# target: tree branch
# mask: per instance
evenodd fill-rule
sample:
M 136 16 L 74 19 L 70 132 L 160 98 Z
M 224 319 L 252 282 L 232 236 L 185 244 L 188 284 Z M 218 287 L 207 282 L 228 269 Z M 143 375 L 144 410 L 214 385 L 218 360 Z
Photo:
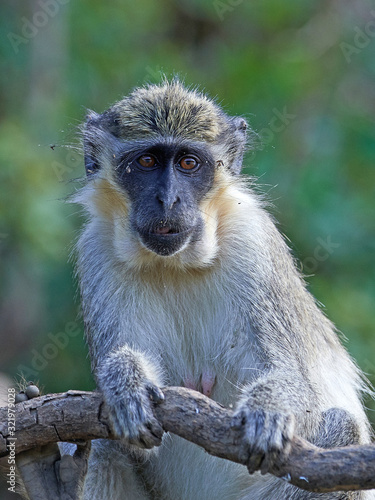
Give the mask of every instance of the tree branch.
M 51 394 L 16 404 L 16 432 L 14 436 L 9 436 L 7 408 L 0 408 L 0 457 L 9 454 L 9 444 L 16 443 L 16 454 L 21 452 L 60 441 L 87 441 L 99 438 L 116 439 L 111 430 L 109 414 L 100 394 L 80 391 L 70 391 L 60 394 Z M 292 450 L 286 463 L 277 465 L 271 473 L 305 490 L 319 492 L 365 489 L 375 488 L 375 445 L 353 446 L 323 450 L 296 436 L 293 440 Z M 241 431 L 231 427 L 232 412 L 199 393 L 185 388 L 168 387 L 163 389 L 165 401 L 155 407 L 155 414 L 165 430 L 178 435 L 202 447 L 212 455 L 245 465 L 248 460 L 248 449 L 242 443 Z

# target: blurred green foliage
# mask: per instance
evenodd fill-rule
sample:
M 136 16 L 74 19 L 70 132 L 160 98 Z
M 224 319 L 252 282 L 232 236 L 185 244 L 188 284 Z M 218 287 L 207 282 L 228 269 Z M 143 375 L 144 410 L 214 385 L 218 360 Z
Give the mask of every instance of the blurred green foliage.
M 77 187 L 69 180 L 83 176 L 82 160 L 77 150 L 77 126 L 84 118 L 87 109 L 101 111 L 139 84 L 159 81 L 161 73 L 176 75 L 214 95 L 229 113 L 245 115 L 255 131 L 255 151 L 248 151 L 245 172 L 257 177 L 261 190 L 267 193 L 282 232 L 286 234 L 316 297 L 324 304 L 326 312 L 347 336 L 347 347 L 375 383 L 375 204 L 375 84 L 375 29 L 375 9 L 370 1 L 349 2 L 296 0 L 252 2 L 233 0 L 159 0 L 121 1 L 3 0 L 1 5 L 0 78 L 0 215 L 1 371 L 14 378 L 24 367 L 35 369 L 25 377 L 39 380 L 47 392 L 94 388 L 77 311 L 79 306 L 69 255 L 81 221 L 75 206 L 64 203 L 64 198 Z M 74 323 L 79 332 L 73 336 L 66 334 L 67 324 Z

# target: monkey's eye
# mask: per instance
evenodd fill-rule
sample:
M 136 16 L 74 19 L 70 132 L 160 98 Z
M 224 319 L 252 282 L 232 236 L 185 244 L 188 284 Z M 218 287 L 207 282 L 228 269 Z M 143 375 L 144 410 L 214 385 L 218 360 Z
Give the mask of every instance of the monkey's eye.
M 142 167 L 147 168 L 151 168 L 155 167 L 156 164 L 156 160 L 154 156 L 145 154 L 147 155 L 143 155 L 138 158 L 137 161 Z
M 199 165 L 198 161 L 195 157 L 191 156 L 184 156 L 179 160 L 178 165 L 181 169 L 186 170 L 191 170 L 196 169 Z

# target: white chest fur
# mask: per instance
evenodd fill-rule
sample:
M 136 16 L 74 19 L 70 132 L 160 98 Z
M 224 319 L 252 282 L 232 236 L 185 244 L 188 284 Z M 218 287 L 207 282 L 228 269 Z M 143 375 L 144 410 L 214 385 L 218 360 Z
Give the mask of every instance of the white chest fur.
M 256 375 L 258 363 L 257 350 L 251 331 L 250 320 L 241 311 L 238 299 L 236 305 L 226 290 L 225 284 L 213 285 L 216 280 L 205 279 L 197 282 L 192 278 L 185 281 L 184 286 L 174 287 L 168 278 L 169 284 L 161 282 L 157 284 L 148 282 L 146 277 L 142 286 L 132 287 L 130 279 L 128 285 L 123 287 L 123 293 L 119 296 L 120 326 L 122 340 L 135 348 L 148 354 L 161 365 L 168 385 L 187 385 L 200 390 L 213 379 L 215 383 L 212 396 L 224 404 L 231 403 L 242 384 L 252 379 Z

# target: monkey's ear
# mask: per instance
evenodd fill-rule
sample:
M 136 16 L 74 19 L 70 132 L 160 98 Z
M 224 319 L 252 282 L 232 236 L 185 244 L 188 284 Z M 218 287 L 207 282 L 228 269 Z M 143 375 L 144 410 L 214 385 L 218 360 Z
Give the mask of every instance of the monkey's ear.
M 245 150 L 247 138 L 247 131 L 248 125 L 245 119 L 241 117 L 235 117 L 230 119 L 230 124 L 232 131 L 233 143 L 229 146 L 232 153 L 232 159 L 230 167 L 231 172 L 235 175 L 239 175 L 241 171 L 242 167 L 243 158 Z
M 86 153 L 86 147 L 85 145 L 85 149 L 84 158 L 85 168 L 87 176 L 89 176 L 93 174 L 98 171 L 100 167 L 98 162 L 96 156 L 91 155 L 93 154 Z
M 99 127 L 100 115 L 90 110 L 86 117 L 86 121 L 83 127 L 83 137 L 84 159 L 85 168 L 87 176 L 89 176 L 97 172 L 100 168 L 98 160 L 99 147 L 100 147 Z
M 86 172 L 88 176 L 96 173 L 101 167 L 101 163 L 105 157 L 115 150 L 116 146 L 116 140 L 119 136 L 121 129 L 118 116 L 109 109 L 102 114 L 98 114 L 92 111 L 87 114 L 86 121 L 83 127 L 83 135 L 84 159 Z

